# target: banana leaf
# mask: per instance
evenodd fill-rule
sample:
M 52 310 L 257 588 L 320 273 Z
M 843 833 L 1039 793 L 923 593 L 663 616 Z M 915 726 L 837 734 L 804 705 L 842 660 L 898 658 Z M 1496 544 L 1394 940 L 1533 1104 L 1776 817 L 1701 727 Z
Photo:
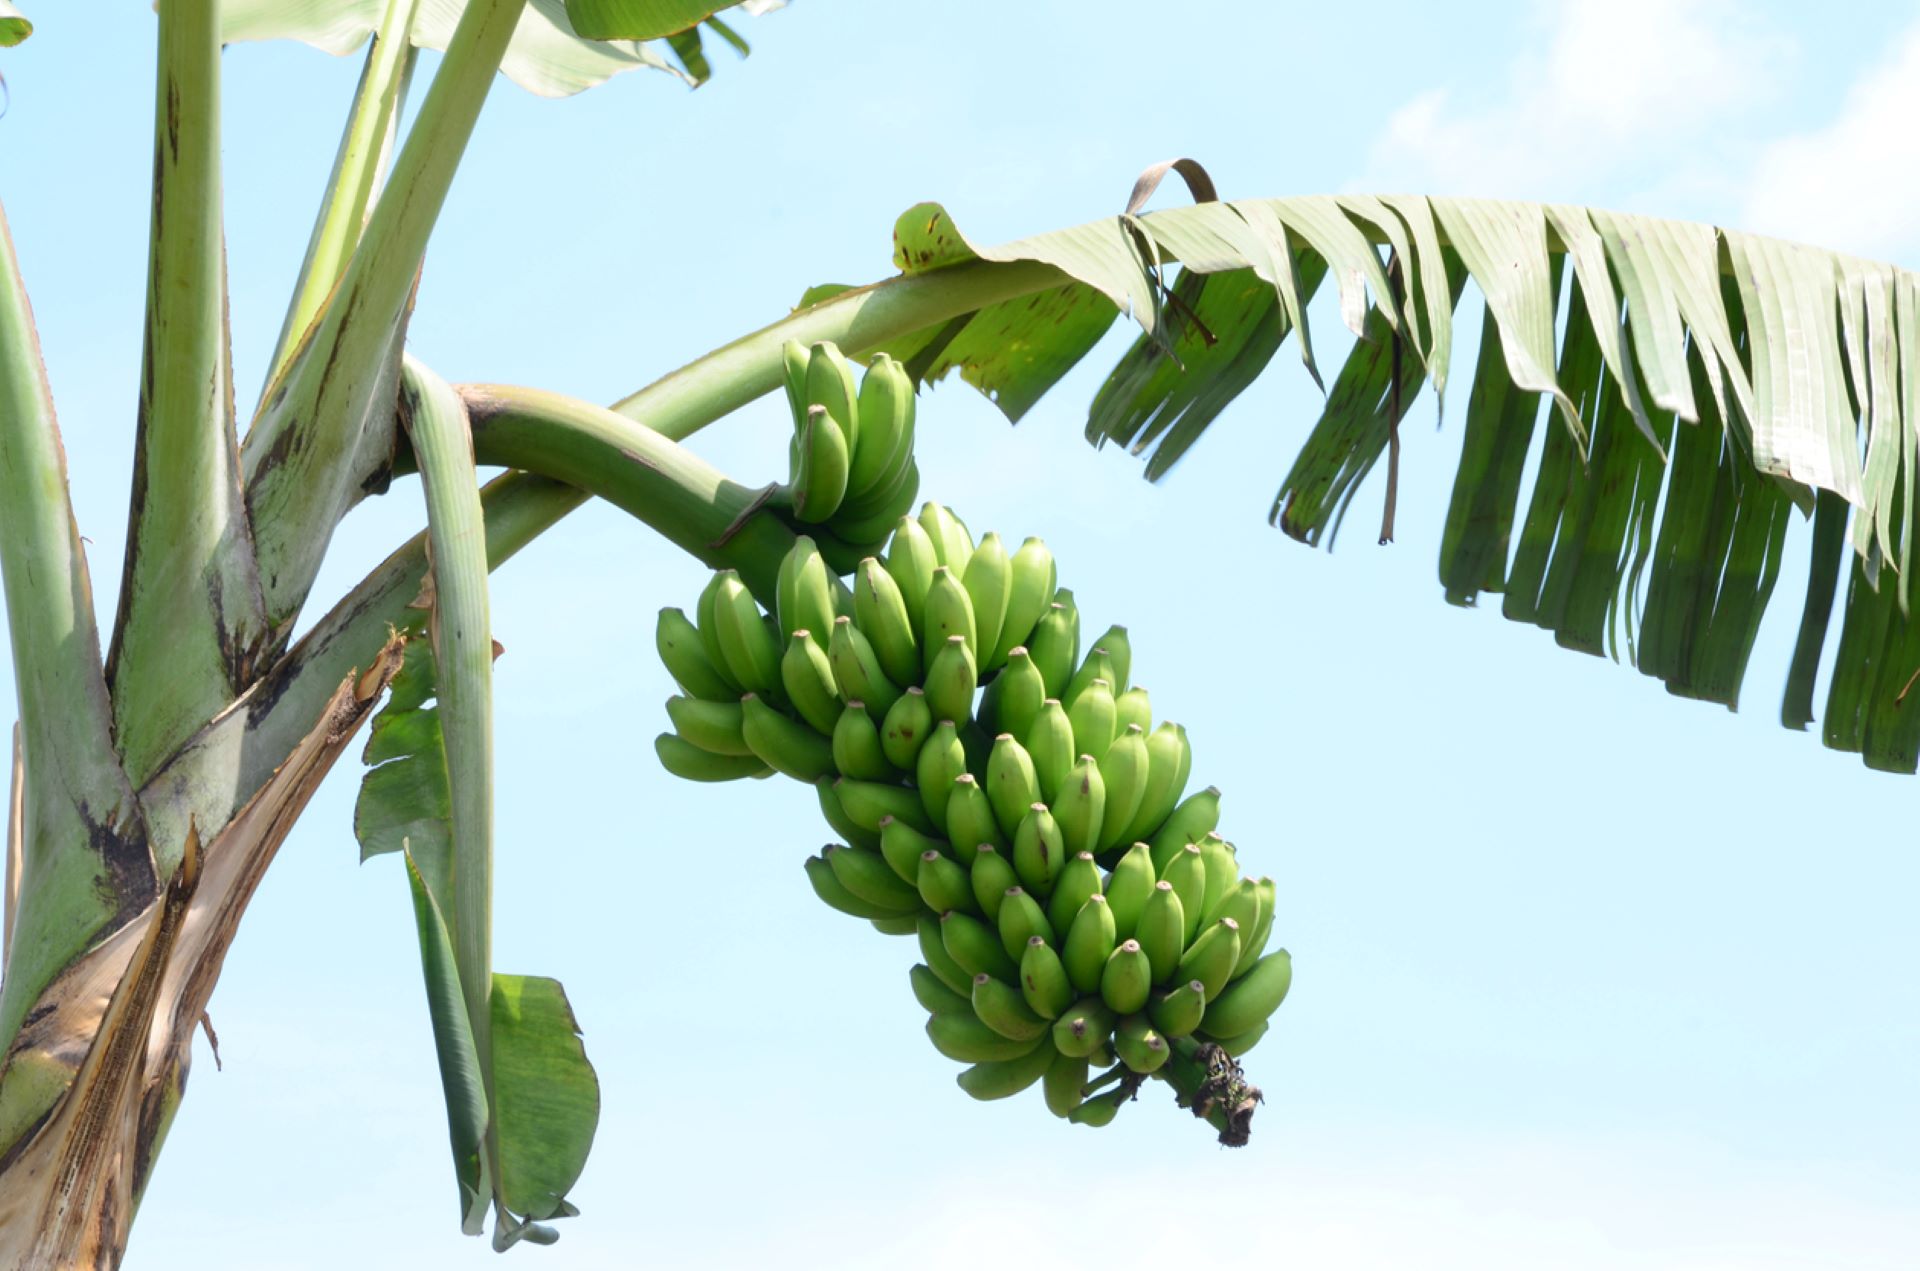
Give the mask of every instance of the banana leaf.
M 1790 728 L 1810 722 L 1817 670 L 1834 608 L 1842 611 L 1823 740 L 1880 768 L 1911 772 L 1920 764 L 1920 636 L 1910 615 L 1908 573 L 1920 448 L 1920 277 L 1896 267 L 1722 228 L 1572 206 L 1415 196 L 1345 195 L 1217 202 L 1125 214 L 991 248 L 971 242 L 937 203 L 911 207 L 894 226 L 895 262 L 905 276 L 1038 263 L 1059 271 L 1060 284 L 901 335 L 885 346 L 925 383 L 958 373 L 1017 422 L 1126 314 L 1142 331 L 1095 395 L 1085 426 L 1091 444 L 1117 443 L 1144 459 L 1147 479 L 1162 480 L 1296 332 L 1305 369 L 1321 379 L 1305 309 L 1321 277 L 1331 277 L 1342 323 L 1359 335 L 1274 504 L 1273 522 L 1304 542 L 1327 542 L 1390 439 L 1390 350 L 1411 354 L 1397 381 L 1403 416 L 1424 384 L 1446 385 L 1461 277 L 1478 291 L 1489 316 L 1469 390 L 1468 431 L 1441 545 L 1441 587 L 1454 604 L 1501 593 L 1506 617 L 1543 626 L 1564 646 L 1628 661 L 1678 694 L 1737 706 L 1759 626 L 1773 598 L 1793 522 L 1819 516 L 1800 632 L 1781 710 Z M 1552 421 L 1529 489 L 1525 460 L 1542 410 Z M 1842 550 L 1855 558 L 1844 605 L 1833 604 Z M 814 288 L 801 305 L 831 302 L 837 288 Z

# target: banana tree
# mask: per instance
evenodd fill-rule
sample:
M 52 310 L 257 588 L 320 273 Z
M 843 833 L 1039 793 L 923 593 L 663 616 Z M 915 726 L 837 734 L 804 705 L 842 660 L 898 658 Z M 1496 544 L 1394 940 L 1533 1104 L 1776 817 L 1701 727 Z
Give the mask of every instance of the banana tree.
M 377 712 L 357 827 L 364 853 L 398 853 L 413 896 L 465 1231 L 479 1233 L 492 1210 L 496 1246 L 549 1238 L 592 1138 L 599 1092 L 557 982 L 493 972 L 489 945 L 492 787 L 487 573 L 592 497 L 619 506 L 774 609 L 801 531 L 837 549 L 841 573 L 874 543 L 808 522 L 804 500 L 727 478 L 679 444 L 709 423 L 789 383 L 789 349 L 822 346 L 889 359 L 917 386 L 957 373 L 1016 420 L 1121 320 L 1140 330 L 1089 408 L 1087 438 L 1147 455 L 1146 476 L 1163 476 L 1294 334 L 1304 371 L 1326 385 L 1326 406 L 1276 495 L 1269 518 L 1292 538 L 1330 544 L 1364 479 L 1384 455 L 1382 539 L 1392 538 L 1400 425 L 1424 387 L 1445 400 L 1455 311 L 1471 282 L 1487 312 L 1465 405 L 1466 444 L 1441 542 L 1440 583 L 1455 604 L 1499 593 L 1506 616 L 1545 627 L 1567 648 L 1621 655 L 1677 693 L 1735 707 L 1795 514 L 1812 520 L 1810 584 L 1781 714 L 1790 728 L 1811 723 L 1816 669 L 1847 574 L 1822 739 L 1881 768 L 1914 771 L 1920 734 L 1905 706 L 1920 660 L 1906 595 L 1920 376 L 1913 275 L 1887 266 L 1717 228 L 1577 208 L 1398 195 L 1220 201 L 1195 163 L 1150 170 L 1120 215 L 990 249 L 971 242 L 936 204 L 909 209 L 894 230 L 896 276 L 865 286 L 815 288 L 796 310 L 606 407 L 530 387 L 449 384 L 402 351 L 415 283 L 462 151 L 497 72 L 538 93 L 573 92 L 634 66 L 705 76 L 700 32 L 739 41 L 713 5 L 665 0 L 343 0 L 317 5 L 161 1 L 147 322 L 127 553 L 104 654 L 19 258 L 0 233 L 0 553 L 20 707 L 12 754 L 0 994 L 0 1265 L 114 1264 L 185 1089 L 192 1041 L 247 903 L 316 786 Z M 275 36 L 366 55 L 332 174 L 264 388 L 242 439 L 232 403 L 221 235 L 218 66 L 223 43 Z M 336 525 L 362 499 L 388 496 L 417 475 L 427 525 L 293 639 Z M 1326 384 L 1308 331 L 1309 303 L 1329 279 L 1355 348 Z M 404 137 L 399 126 L 420 46 L 446 53 Z M 1167 171 L 1186 179 L 1194 205 L 1144 212 Z M 0 1 L 0 44 L 27 38 L 28 20 Z M 1527 448 L 1540 427 L 1545 455 L 1521 510 Z

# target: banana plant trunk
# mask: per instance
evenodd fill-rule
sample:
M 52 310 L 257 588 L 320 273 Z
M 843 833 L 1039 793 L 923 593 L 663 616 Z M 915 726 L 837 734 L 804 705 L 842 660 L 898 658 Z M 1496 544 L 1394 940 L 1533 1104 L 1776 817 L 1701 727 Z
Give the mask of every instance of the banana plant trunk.
M 397 665 L 398 638 L 382 648 L 365 671 L 342 679 L 309 728 L 263 786 L 226 821 L 203 832 L 189 819 L 181 862 L 165 886 L 107 937 L 65 968 L 29 1013 L 6 1058 L 7 1085 L 19 1098 L 62 1082 L 67 1088 L 34 1128 L 0 1156 L 0 1266 L 30 1268 L 117 1267 L 144 1186 L 187 1083 L 193 1031 L 199 1027 L 239 920 L 276 852 L 317 787 L 363 724 Z M 233 749 L 187 750 L 177 771 L 169 767 L 144 792 L 150 817 L 180 812 L 208 776 L 208 761 Z M 43 846 L 26 840 L 23 777 L 35 756 L 17 754 L 8 847 L 10 861 L 32 857 Z M 216 738 L 224 727 L 244 743 L 245 733 L 215 720 L 207 732 Z M 244 717 L 250 704 L 242 700 L 229 714 Z

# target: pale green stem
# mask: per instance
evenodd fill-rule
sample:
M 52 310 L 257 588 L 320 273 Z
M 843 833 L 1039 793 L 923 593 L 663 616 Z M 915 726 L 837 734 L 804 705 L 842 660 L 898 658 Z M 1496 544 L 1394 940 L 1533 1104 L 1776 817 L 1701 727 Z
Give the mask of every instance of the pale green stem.
M 0 559 L 28 782 L 19 889 L 23 900 L 10 944 L 8 976 L 0 990 L 0 1053 L 4 1053 L 27 1010 L 53 976 L 122 910 L 151 899 L 156 889 L 136 806 L 113 749 L 112 726 L 85 559 L 69 501 L 65 460 L 32 316 L 3 209 L 0 209 Z M 11 1143 L 5 1117 L 0 1115 L 0 1153 Z
M 212 0 L 165 0 L 159 6 L 154 171 L 145 341 L 126 557 L 107 667 L 118 745 L 131 780 L 138 783 L 246 684 L 254 655 L 265 639 L 264 615 L 239 483 L 228 346 L 220 164 L 220 73 L 217 4 Z M 156 842 L 163 874 L 170 873 L 182 845 Z
M 863 356 L 890 342 L 998 302 L 1067 285 L 1072 280 L 1051 266 L 1030 262 L 996 263 L 977 261 L 916 275 L 905 275 L 844 292 L 773 323 L 701 357 L 614 404 L 613 409 L 677 441 L 782 385 L 781 346 L 790 339 L 806 344 L 831 340 L 851 356 Z
M 505 1207 L 492 1067 L 491 1022 L 491 936 L 493 748 L 491 694 L 492 642 L 489 621 L 486 529 L 464 405 L 459 394 L 436 375 L 409 359 L 405 368 L 400 410 L 420 469 L 427 510 L 432 583 L 428 630 L 436 666 L 435 688 L 451 798 L 451 895 L 443 898 L 468 1019 L 489 1113 L 484 1139 L 493 1196 Z
M 389 0 L 380 25 L 372 39 L 334 165 L 270 367 L 269 382 L 282 371 L 338 281 L 358 242 L 381 186 L 417 52 L 409 36 L 421 0 Z
M 242 449 L 269 620 L 288 624 L 299 611 L 339 518 L 354 500 L 355 459 L 369 429 L 390 428 L 400 339 L 411 292 L 432 230 L 526 0 L 472 0 L 464 10 L 443 60 L 357 247 L 332 297 L 285 373 L 268 388 L 259 422 Z

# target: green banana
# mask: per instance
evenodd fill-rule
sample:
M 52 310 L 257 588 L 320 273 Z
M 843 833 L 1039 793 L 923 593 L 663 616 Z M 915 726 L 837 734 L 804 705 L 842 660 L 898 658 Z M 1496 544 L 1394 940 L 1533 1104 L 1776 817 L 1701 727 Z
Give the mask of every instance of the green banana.
M 1026 1041 L 1044 1037 L 1049 1031 L 1049 1024 L 1029 1009 L 1016 987 L 983 972 L 973 978 L 971 996 L 974 1013 L 993 1031 L 1011 1040 Z
M 1200 843 L 1205 879 L 1204 911 L 1210 915 L 1239 880 L 1237 859 L 1233 848 L 1216 834 L 1211 834 Z
M 1093 1056 L 1108 1039 L 1116 1022 L 1112 1012 L 1096 995 L 1082 998 L 1057 1017 L 1052 1028 L 1052 1039 L 1055 1047 L 1061 1054 L 1084 1059 Z
M 674 734 L 662 733 L 655 739 L 656 754 L 663 768 L 672 775 L 688 780 L 704 782 L 718 782 L 765 775 L 772 770 L 756 756 L 721 756 L 702 749 Z
M 1105 806 L 1105 786 L 1094 757 L 1083 753 L 1068 774 L 1051 806 L 1062 831 L 1068 853 L 1083 851 L 1098 853 Z
M 910 516 L 902 516 L 895 524 L 885 559 L 886 569 L 899 588 L 916 641 L 923 639 L 925 602 L 939 561 L 934 545 L 922 526 Z
M 856 407 L 859 429 L 849 476 L 849 498 L 857 498 L 883 487 L 911 461 L 914 440 L 915 402 L 913 383 L 900 363 L 886 354 L 880 354 L 870 363 L 860 383 Z
M 882 749 L 881 736 L 863 703 L 856 699 L 848 702 L 834 728 L 830 743 L 834 766 L 845 776 L 867 781 L 885 781 L 897 775 Z
M 986 790 L 999 827 L 1008 838 L 1012 838 L 1039 798 L 1039 790 L 1033 762 L 1027 752 L 1011 734 L 1001 733 L 995 740 L 987 762 Z
M 915 934 L 916 929 L 917 915 L 903 914 L 893 917 L 870 919 L 870 923 L 881 935 L 906 936 Z
M 970 858 L 963 851 L 963 859 L 971 859 L 970 884 L 972 895 L 989 922 L 997 924 L 1008 892 L 1017 885 L 1017 878 L 1011 866 L 991 843 L 981 843 L 971 850 Z
M 928 848 L 921 853 L 917 863 L 916 887 L 919 895 L 929 909 L 939 914 L 954 910 L 969 912 L 976 910 L 976 906 L 968 874 L 961 866 L 936 849 Z
M 1049 918 L 1056 931 L 1066 931 L 1070 929 L 1082 906 L 1093 896 L 1102 894 L 1102 881 L 1100 872 L 1091 853 L 1081 852 L 1069 856 L 1056 879 L 1049 901 Z M 1104 959 L 1106 950 L 1099 955 Z
M 741 700 L 743 711 L 742 735 L 750 749 L 768 766 L 785 775 L 810 783 L 834 771 L 831 743 L 804 724 L 781 713 L 761 700 L 757 693 L 748 693 Z
M 1078 660 L 1078 650 L 1082 647 L 1080 615 L 1074 593 L 1068 588 L 1057 588 L 1051 602 L 1060 606 L 1065 611 L 1068 624 L 1067 632 L 1074 654 L 1074 662 Z
M 1078 755 L 1071 725 L 1058 699 L 1047 699 L 1024 737 L 1025 746 L 1034 763 L 1042 799 L 1050 803 L 1058 799 Z
M 1210 924 L 1222 917 L 1234 917 L 1242 932 L 1243 952 L 1259 924 L 1260 902 L 1257 883 L 1251 879 L 1242 878 L 1210 907 L 1203 918 L 1203 923 Z
M 1072 633 L 1072 616 L 1064 606 L 1052 603 L 1044 610 L 1026 642 L 1030 655 L 1043 676 L 1048 697 L 1058 698 L 1065 692 L 1078 658 L 1078 649 Z
M 1086 901 L 1072 919 L 1062 950 L 1062 960 L 1074 989 L 1082 993 L 1091 993 L 1099 989 L 1106 964 L 1116 948 L 1117 940 L 1112 914 L 1104 896 L 1096 893 Z
M 1035 801 L 1014 831 L 1012 855 L 1014 866 L 1023 886 L 1037 896 L 1051 898 L 1055 877 L 1064 869 L 1067 862 L 1064 837 L 1046 803 Z
M 1001 847 L 1006 845 L 999 831 L 990 800 L 971 773 L 964 772 L 954 779 L 948 801 L 946 822 L 947 836 L 964 858 L 968 849 L 985 843 Z
M 1116 734 L 1124 734 L 1130 725 L 1138 726 L 1144 734 L 1153 729 L 1150 697 L 1146 689 L 1136 685 L 1127 689 L 1115 697 L 1116 721 Z
M 764 621 L 757 603 L 736 572 L 729 570 L 720 574 L 721 583 L 715 597 L 714 618 L 721 654 L 731 676 L 750 692 L 767 693 L 780 684 L 780 647 Z
M 934 1015 L 972 1012 L 970 996 L 958 993 L 950 988 L 925 964 L 915 964 L 909 971 L 910 984 L 914 997 L 928 1013 Z
M 897 910 L 862 900 L 846 889 L 823 856 L 810 856 L 804 860 L 805 872 L 816 895 L 830 907 L 851 916 L 870 920 L 892 918 L 900 915 Z
M 1105 893 L 1114 915 L 1118 937 L 1124 939 L 1134 934 L 1142 916 L 1151 899 L 1156 884 L 1148 852 L 1144 844 L 1137 844 L 1115 863 L 1105 885 Z
M 881 736 L 882 751 L 888 762 L 900 770 L 910 772 L 915 769 L 918 756 L 933 726 L 932 712 L 925 699 L 924 691 L 918 685 L 910 685 L 889 710 L 882 721 Z
M 1130 675 L 1132 656 L 1131 646 L 1126 627 L 1116 624 L 1108 629 L 1101 637 L 1094 641 L 1094 646 L 1106 650 L 1112 674 L 1107 676 L 1117 696 L 1126 693 L 1131 686 Z
M 974 1099 L 988 1101 L 1006 1098 L 1020 1093 L 1043 1079 L 1051 1067 L 1055 1054 L 1051 1047 L 1042 1045 L 1018 1059 L 977 1063 L 957 1074 L 956 1081 L 964 1091 Z
M 830 571 L 828 580 L 833 602 L 832 617 L 854 617 L 855 599 L 852 590 L 841 577 Z
M 884 673 L 896 684 L 910 684 L 919 680 L 922 672 L 922 662 L 904 600 L 898 585 L 877 559 L 869 557 L 861 562 L 856 576 L 855 599 L 855 620 L 862 633 L 868 637 Z
M 981 717 L 994 729 L 1024 740 L 1039 716 L 1046 700 L 1044 680 L 1024 646 L 1017 646 L 1007 657 L 1003 667 L 987 686 L 981 709 Z
M 1086 1125 L 1098 1128 L 1107 1126 L 1114 1120 L 1121 1105 L 1133 1098 L 1134 1093 L 1121 1087 L 1088 1098 L 1069 1114 L 1070 1123 Z
M 1041 1040 L 1012 1041 L 996 1033 L 970 1011 L 965 1014 L 956 1013 L 932 1015 L 926 1025 L 926 1031 L 935 1048 L 944 1056 L 965 1063 L 982 1063 L 1018 1059 L 1041 1047 Z
M 850 453 L 859 438 L 858 387 L 853 366 L 833 342 L 817 342 L 810 347 L 805 381 L 809 415 L 817 407 L 823 409 L 845 435 Z
M 953 961 L 966 971 L 971 988 L 971 977 L 986 974 L 1013 984 L 1018 978 L 1018 966 L 1007 957 L 996 932 L 971 915 L 955 910 L 949 910 L 940 916 L 943 945 Z
M 1203 983 L 1198 980 L 1189 980 L 1161 993 L 1155 993 L 1150 1001 L 1149 1014 L 1155 1028 L 1165 1037 L 1176 1038 L 1190 1036 L 1200 1025 L 1207 1005 Z
M 775 606 L 782 636 L 790 638 L 796 630 L 807 630 L 814 634 L 823 649 L 835 615 L 833 578 L 813 538 L 801 534 L 783 559 L 777 577 Z
M 1050 602 L 1057 585 L 1056 568 L 1051 553 L 1042 540 L 1030 536 L 1012 556 L 1006 615 L 992 653 L 992 665 L 1006 663 L 1014 648 L 1023 646 Z
M 1274 921 L 1275 887 L 1274 881 L 1268 877 L 1262 877 L 1256 884 L 1260 908 L 1256 923 L 1250 930 L 1243 926 L 1242 954 L 1235 971 L 1236 976 L 1246 973 L 1253 963 L 1262 953 L 1270 937 Z
M 742 709 L 738 702 L 710 701 L 694 697 L 674 696 L 666 701 L 667 713 L 677 733 L 695 746 L 717 755 L 744 756 L 752 754 L 741 735 Z
M 950 510 L 937 503 L 929 501 L 922 506 L 919 516 L 919 522 L 933 543 L 940 564 L 951 569 L 956 580 L 962 576 L 973 552 L 973 542 L 966 528 Z
M 989 532 L 983 536 L 968 561 L 961 581 L 970 600 L 975 627 L 972 645 L 983 672 L 994 670 L 1000 664 L 991 660 L 1006 616 L 1011 584 L 1011 561 L 997 533 Z
M 1159 1069 L 1172 1053 L 1166 1041 L 1155 1029 L 1146 1015 L 1137 1013 L 1121 1019 L 1115 1029 L 1113 1040 L 1116 1053 L 1128 1069 L 1136 1073 L 1149 1074 Z
M 906 882 L 917 885 L 922 854 L 930 850 L 946 856 L 945 844 L 922 833 L 903 821 L 889 815 L 881 819 L 878 840 L 878 849 L 891 868 Z
M 716 572 L 703 589 L 696 606 L 697 633 L 708 663 L 733 690 L 729 696 L 734 699 L 744 689 L 728 666 L 719 642 L 717 617 L 718 597 L 725 577 L 724 573 Z
M 1160 877 L 1171 884 L 1180 897 L 1186 924 L 1185 943 L 1191 943 L 1201 926 L 1205 916 L 1205 867 L 1202 852 L 1197 845 L 1189 844 L 1174 855 L 1159 872 Z
M 846 812 L 834 787 L 834 778 L 822 777 L 813 783 L 823 817 L 837 834 L 850 845 L 868 850 L 879 850 L 883 836 L 875 830 L 859 825 Z
M 1137 941 L 1130 939 L 1120 943 L 1109 957 L 1102 971 L 1099 988 L 1102 999 L 1117 1015 L 1124 1016 L 1140 1010 L 1145 1006 L 1151 989 L 1151 970 L 1145 953 Z
M 1185 948 L 1184 927 L 1184 914 L 1181 900 L 1169 882 L 1163 880 L 1154 884 L 1153 891 L 1140 916 L 1135 936 L 1148 958 L 1154 984 L 1166 984 L 1173 981 Z
M 810 401 L 807 390 L 807 376 L 810 357 L 807 347 L 796 340 L 788 339 L 782 346 L 786 394 L 793 418 L 796 431 L 804 420 Z
M 1224 918 L 1205 929 L 1191 942 L 1176 971 L 1178 981 L 1200 980 L 1205 988 L 1205 996 L 1210 1002 L 1221 995 L 1237 965 L 1241 950 L 1241 939 L 1237 923 L 1232 918 Z
M 803 628 L 793 632 L 781 661 L 781 681 L 787 697 L 811 727 L 824 734 L 831 734 L 842 711 L 838 688 L 823 644 L 813 639 L 809 631 Z
M 929 664 L 924 683 L 927 702 L 935 719 L 953 721 L 957 726 L 971 722 L 977 681 L 977 670 L 973 654 L 962 636 L 954 635 L 946 638 L 943 646 Z
M 871 645 L 849 618 L 836 617 L 828 647 L 828 655 L 836 683 L 845 700 L 863 700 L 870 715 L 877 721 L 882 720 L 902 693 L 884 673 Z
M 955 962 L 945 948 L 943 938 L 943 925 L 937 917 L 923 913 L 916 918 L 919 949 L 924 962 L 938 979 L 958 996 L 968 999 L 970 1012 L 971 975 Z
M 1126 841 L 1147 840 L 1165 823 L 1179 802 L 1191 765 L 1191 750 L 1183 727 L 1171 722 L 1163 722 L 1146 737 L 1148 772 L 1139 808 L 1125 831 Z
M 1057 1018 L 1072 1002 L 1073 990 L 1059 956 L 1047 938 L 1037 934 L 1030 937 L 1020 959 L 1020 988 L 1027 1004 L 1037 1015 L 1050 1020 Z
M 1089 755 L 1097 762 L 1103 759 L 1114 740 L 1115 712 L 1113 699 L 1106 679 L 1096 679 L 1075 699 L 1066 703 L 1068 718 L 1073 730 L 1076 745 L 1082 755 Z
M 1168 860 L 1188 843 L 1197 843 L 1218 825 L 1220 793 L 1217 787 L 1210 786 L 1186 798 L 1178 805 L 1150 841 L 1155 869 L 1163 874 Z
M 1216 1043 L 1230 1057 L 1238 1059 L 1252 1049 L 1266 1034 L 1270 1027 L 1270 1021 L 1265 1021 L 1250 1031 L 1230 1038 L 1216 1039 Z
M 794 515 L 803 522 L 819 524 L 829 521 L 844 501 L 850 461 L 850 440 L 839 422 L 820 406 L 811 408 L 799 434 L 798 462 L 792 477 Z
M 963 637 L 968 650 L 973 653 L 976 668 L 978 664 L 976 620 L 971 599 L 961 582 L 958 572 L 944 565 L 934 570 L 925 601 L 922 654 L 925 670 L 931 674 L 935 658 L 945 649 L 950 637 Z
M 1042 1080 L 1042 1085 L 1045 1102 L 1050 1112 L 1061 1118 L 1068 1118 L 1080 1105 L 1089 1070 L 1088 1060 L 1063 1054 L 1055 1050 Z
M 837 880 L 854 896 L 870 904 L 899 913 L 912 914 L 919 908 L 920 898 L 916 890 L 898 878 L 878 853 L 837 845 L 831 845 L 821 851 Z
M 1117 700 L 1120 690 L 1115 687 L 1115 674 L 1110 657 L 1105 649 L 1096 647 L 1089 652 L 1079 668 L 1071 678 L 1066 690 L 1060 697 L 1071 713 L 1075 702 L 1097 680 L 1104 680 L 1108 686 L 1108 693 Z
M 947 822 L 947 813 L 956 779 L 967 771 L 965 749 L 953 721 L 941 721 L 935 725 L 932 733 L 918 755 L 915 768 L 916 786 L 925 815 L 934 823 L 944 828 Z
M 1055 936 L 1044 911 L 1037 901 L 1017 884 L 1005 888 L 997 915 L 997 924 L 1003 946 L 1010 958 L 1017 961 L 1022 958 L 1030 940 L 1037 935 L 1050 945 Z
M 1099 764 L 1106 795 L 1098 850 L 1105 851 L 1131 842 L 1127 833 L 1145 795 L 1148 781 L 1150 761 L 1145 735 L 1137 725 L 1131 725 L 1114 740 Z
M 890 817 L 902 821 L 924 834 L 933 834 L 935 827 L 912 790 L 889 783 L 871 782 L 843 777 L 835 781 L 834 790 L 847 817 L 857 825 L 874 833 L 879 833 L 884 819 Z
M 681 609 L 669 607 L 660 610 L 656 628 L 656 646 L 660 657 L 672 677 L 687 694 L 703 700 L 736 702 L 739 692 L 709 660 L 698 630 Z
M 1222 1038 L 1237 1037 L 1263 1024 L 1284 1001 L 1291 984 L 1291 962 L 1289 953 L 1284 948 L 1259 959 L 1246 973 L 1210 998 L 1201 1025 L 1209 1035 Z

